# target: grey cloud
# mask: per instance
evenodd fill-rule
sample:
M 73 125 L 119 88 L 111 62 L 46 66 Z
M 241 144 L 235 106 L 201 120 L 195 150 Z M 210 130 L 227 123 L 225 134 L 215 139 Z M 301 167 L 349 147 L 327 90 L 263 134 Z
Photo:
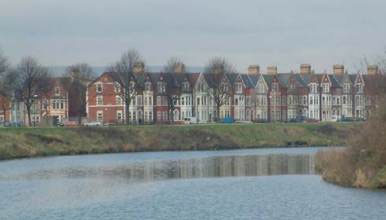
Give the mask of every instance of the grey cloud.
M 135 47 L 142 52 L 148 63 L 159 65 L 165 63 L 169 56 L 180 56 L 190 65 L 204 65 L 209 57 L 216 55 L 225 56 L 236 64 L 241 71 L 245 70 L 248 64 L 257 63 L 262 65 L 277 64 L 284 72 L 296 68 L 299 63 L 310 62 L 320 71 L 327 69 L 336 61 L 351 65 L 364 55 L 373 56 L 382 52 L 385 45 L 386 27 L 384 27 L 386 2 L 382 0 L 361 1 L 357 0 L 338 0 L 334 1 L 312 0 L 299 0 L 295 1 L 281 0 L 250 0 L 238 1 L 216 0 L 207 1 L 203 0 L 190 1 L 182 0 L 81 0 L 54 1 L 50 0 L 2 0 L 0 11 L 0 45 L 14 63 L 23 55 L 34 55 L 44 63 L 50 65 L 66 65 L 74 62 L 83 61 L 100 66 L 109 64 L 118 58 L 121 52 L 127 48 Z

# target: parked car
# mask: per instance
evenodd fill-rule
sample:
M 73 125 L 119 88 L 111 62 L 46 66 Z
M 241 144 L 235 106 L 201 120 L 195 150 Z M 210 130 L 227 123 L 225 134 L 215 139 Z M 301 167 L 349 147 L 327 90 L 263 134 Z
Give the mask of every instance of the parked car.
M 352 122 L 355 120 L 351 117 L 348 117 L 342 116 L 340 121 L 343 122 Z
M 227 124 L 234 123 L 234 119 L 231 117 L 225 117 L 223 121 L 223 123 L 229 123 Z
M 197 122 L 197 118 L 195 117 L 187 117 L 189 118 L 184 118 L 184 124 L 196 124 Z
M 84 126 L 89 127 L 93 127 L 102 126 L 102 123 L 97 121 L 93 122 L 87 122 L 83 124 Z

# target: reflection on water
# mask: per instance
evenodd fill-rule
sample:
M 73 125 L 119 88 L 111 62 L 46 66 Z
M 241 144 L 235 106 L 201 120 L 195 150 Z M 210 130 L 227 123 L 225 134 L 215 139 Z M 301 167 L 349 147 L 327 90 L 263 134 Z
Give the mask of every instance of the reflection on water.
M 45 158 L 0 162 L 0 219 L 13 219 L 17 220 L 32 219 L 41 220 L 82 219 L 139 219 L 144 220 L 187 219 L 298 219 L 302 220 L 319 219 L 385 219 L 386 213 L 386 192 L 345 188 L 326 183 L 316 175 L 302 175 L 314 173 L 314 154 L 318 149 L 307 149 L 258 149 L 254 150 L 199 152 L 174 152 L 96 155 Z M 237 176 L 237 178 L 217 178 L 217 177 Z
M 297 174 L 314 174 L 314 164 L 313 155 L 309 154 L 303 155 L 273 154 L 271 155 L 258 155 L 236 156 L 222 156 L 203 158 L 199 158 L 175 160 L 165 160 L 143 161 L 125 165 L 105 167 L 73 167 L 54 170 L 45 169 L 20 175 L 12 178 L 23 179 L 36 179 L 55 178 L 59 177 L 68 178 L 95 177 L 116 177 L 123 178 L 134 181 L 147 181 L 184 178 L 217 177 L 244 176 L 263 176 L 274 175 Z

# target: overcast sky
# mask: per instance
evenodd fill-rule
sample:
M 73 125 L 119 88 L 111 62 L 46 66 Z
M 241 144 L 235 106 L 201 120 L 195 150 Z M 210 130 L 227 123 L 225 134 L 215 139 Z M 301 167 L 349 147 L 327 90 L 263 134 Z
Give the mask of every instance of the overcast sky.
M 45 65 L 66 65 L 79 62 L 87 62 L 95 66 L 109 65 L 118 59 L 123 51 L 129 48 L 137 48 L 149 65 L 163 65 L 171 55 L 179 57 L 189 66 L 204 66 L 210 57 L 223 56 L 236 65 L 237 70 L 245 72 L 249 64 L 259 64 L 264 71 L 267 65 L 277 65 L 280 73 L 298 69 L 300 63 L 310 63 L 316 71 L 330 71 L 334 63 L 343 63 L 351 70 L 355 70 L 355 65 L 364 56 L 371 58 L 383 53 L 386 45 L 386 0 L 242 0 L 238 1 L 218 0 L 66 0 L 0 0 L 0 47 L 13 63 L 17 63 L 21 57 L 28 55 L 36 57 Z

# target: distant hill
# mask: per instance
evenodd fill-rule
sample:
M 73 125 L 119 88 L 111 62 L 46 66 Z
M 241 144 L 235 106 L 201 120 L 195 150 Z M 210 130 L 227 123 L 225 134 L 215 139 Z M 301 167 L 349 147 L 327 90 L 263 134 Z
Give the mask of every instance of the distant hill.
M 52 74 L 56 76 L 59 76 L 65 73 L 67 66 L 50 66 L 52 67 L 48 67 Z M 92 68 L 96 75 L 99 75 L 106 71 L 106 68 L 107 70 L 108 66 L 93 66 Z M 151 66 L 147 66 L 148 70 L 151 72 L 159 72 L 163 71 L 163 66 L 157 65 L 153 65 Z M 190 72 L 203 72 L 204 68 L 202 67 L 187 67 L 187 71 Z

